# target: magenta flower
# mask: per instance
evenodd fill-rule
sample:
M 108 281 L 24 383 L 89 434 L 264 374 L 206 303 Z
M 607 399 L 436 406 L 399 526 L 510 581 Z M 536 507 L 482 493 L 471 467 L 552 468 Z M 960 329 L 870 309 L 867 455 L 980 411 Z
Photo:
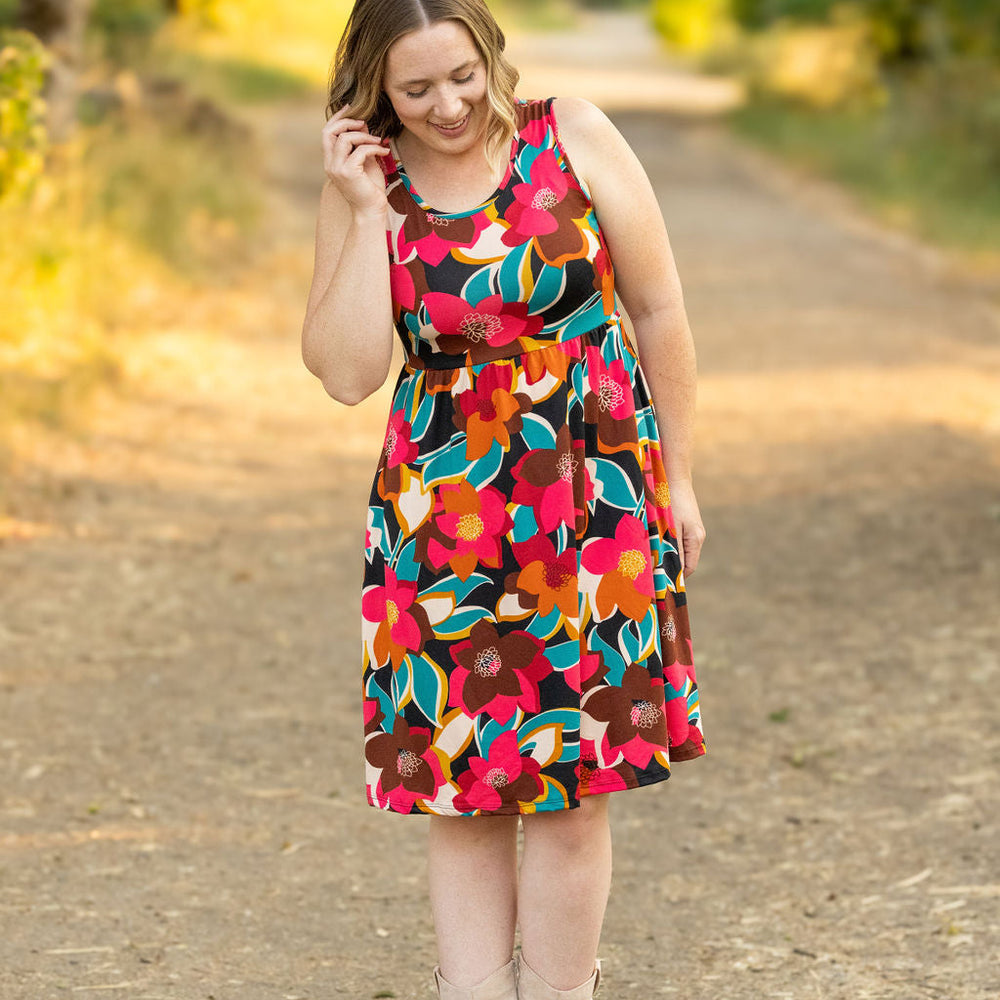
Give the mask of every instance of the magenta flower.
M 455 808 L 465 812 L 480 810 L 487 812 L 496 811 L 504 807 L 512 807 L 508 811 L 517 811 L 518 804 L 532 801 L 542 792 L 543 786 L 539 777 L 540 765 L 532 757 L 520 755 L 516 732 L 509 730 L 496 737 L 491 744 L 487 758 L 472 757 L 469 761 L 470 769 L 457 777 L 457 782 L 462 791 L 454 800 Z
M 491 224 L 486 212 L 477 212 L 471 215 L 454 218 L 449 218 L 429 213 L 417 214 L 409 212 L 400 228 L 397 240 L 397 260 L 407 261 L 414 255 L 430 266 L 438 266 L 453 249 L 472 247 L 477 241 L 482 230 Z
M 406 265 L 393 263 L 390 267 L 390 288 L 393 302 L 399 303 L 405 308 L 412 311 L 415 305 L 416 293 L 413 277 Z
M 595 598 L 598 613 L 602 619 L 608 617 L 616 605 L 626 616 L 640 622 L 647 612 L 654 595 L 654 588 L 650 543 L 647 526 L 634 515 L 623 515 L 616 529 L 614 538 L 596 538 L 585 543 L 581 556 L 582 565 L 591 573 L 599 577 Z
M 569 186 L 568 177 L 560 168 L 553 149 L 546 149 L 535 158 L 530 169 L 530 183 L 516 184 L 512 190 L 515 200 L 508 208 L 504 217 L 511 227 L 503 234 L 502 241 L 506 246 L 517 246 L 533 238 L 554 232 L 560 226 L 554 210 L 566 196 Z
M 544 534 L 551 533 L 564 523 L 571 529 L 576 529 L 578 517 L 583 514 L 585 505 L 585 466 L 582 442 L 573 442 L 568 427 L 564 426 L 558 431 L 555 449 L 535 449 L 528 452 L 517 462 L 511 471 L 516 482 L 511 496 L 515 503 L 533 506 L 536 522 Z
M 394 667 L 398 667 L 407 652 L 421 653 L 425 641 L 433 635 L 428 617 L 422 606 L 414 603 L 417 593 L 417 583 L 399 581 L 394 571 L 386 566 L 385 571 L 385 585 L 367 588 L 362 597 L 362 613 L 364 620 L 378 625 L 371 643 L 371 651 L 377 665 L 381 666 L 390 660 Z
M 412 426 L 405 418 L 403 410 L 397 410 L 390 416 L 383 450 L 386 457 L 386 466 L 393 467 L 412 462 L 416 459 L 419 453 L 419 445 L 411 440 Z
M 599 411 L 608 414 L 613 420 L 624 420 L 634 416 L 635 408 L 632 381 L 621 358 L 614 359 L 610 364 L 606 364 L 597 345 L 590 345 L 586 348 L 588 371 L 588 380 L 590 392 Z
M 461 297 L 442 292 L 427 292 L 422 297 L 432 330 L 422 330 L 422 335 L 436 344 L 441 351 L 448 354 L 457 354 L 478 348 L 495 348 L 507 346 L 522 336 L 530 337 L 539 332 L 544 324 L 542 316 L 529 316 L 527 302 L 505 302 L 502 295 L 498 294 L 487 297 L 473 305 Z
M 580 743 L 580 761 L 575 770 L 579 785 L 578 795 L 597 794 L 637 787 L 638 781 L 632 766 L 625 761 L 621 761 L 613 767 L 601 767 L 593 740 L 582 739 Z

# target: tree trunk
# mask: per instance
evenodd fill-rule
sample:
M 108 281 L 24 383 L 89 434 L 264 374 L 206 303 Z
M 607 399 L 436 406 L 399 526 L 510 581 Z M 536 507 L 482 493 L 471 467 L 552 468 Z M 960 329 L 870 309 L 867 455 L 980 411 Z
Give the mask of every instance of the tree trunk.
M 41 40 L 52 56 L 52 65 L 47 75 L 44 95 L 47 102 L 47 123 L 50 140 L 55 143 L 65 140 L 71 132 L 76 117 L 77 77 L 82 64 L 84 32 L 92 0 L 20 0 L 18 11 L 18 26 L 29 30 Z

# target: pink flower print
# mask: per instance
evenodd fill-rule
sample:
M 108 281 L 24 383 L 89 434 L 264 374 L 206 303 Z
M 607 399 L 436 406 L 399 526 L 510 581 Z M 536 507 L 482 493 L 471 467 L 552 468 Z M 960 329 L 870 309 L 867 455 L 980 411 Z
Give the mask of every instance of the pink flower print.
M 408 260 L 415 254 L 420 260 L 432 267 L 438 266 L 454 248 L 469 248 L 476 243 L 482 230 L 491 224 L 486 212 L 477 212 L 471 215 L 454 218 L 439 216 L 429 212 L 420 214 L 408 212 L 397 237 L 397 260 Z
M 397 669 L 407 652 L 421 653 L 425 641 L 433 635 L 428 617 L 422 606 L 414 603 L 417 593 L 417 583 L 399 581 L 394 571 L 386 566 L 385 571 L 385 585 L 372 587 L 366 590 L 362 597 L 362 613 L 364 620 L 378 624 L 372 646 L 372 652 L 378 665 L 381 666 L 390 661 Z
M 601 767 L 593 740 L 582 739 L 580 743 L 580 761 L 575 770 L 579 785 L 579 795 L 596 794 L 637 787 L 639 782 L 631 765 L 623 761 L 611 768 Z
M 513 525 L 503 494 L 494 487 L 484 486 L 478 490 L 466 480 L 459 483 L 442 485 L 437 495 L 432 519 L 424 523 L 417 531 L 417 558 L 437 571 L 447 564 L 463 580 L 467 580 L 479 561 L 493 569 L 500 565 L 500 541 Z
M 594 398 L 599 412 L 608 414 L 612 420 L 627 420 L 635 414 L 635 407 L 632 382 L 622 359 L 614 359 L 610 364 L 606 364 L 597 345 L 586 347 L 589 389 Z
M 548 125 L 544 118 L 533 118 L 528 120 L 524 126 L 519 129 L 518 134 L 519 138 L 527 145 L 537 147 L 541 147 L 545 144 L 549 129 Z
M 491 812 L 505 807 L 512 812 L 519 811 L 518 804 L 532 801 L 542 792 L 543 786 L 539 777 L 540 765 L 532 757 L 520 755 L 516 732 L 509 730 L 496 737 L 491 744 L 487 758 L 473 757 L 469 759 L 470 769 L 457 777 L 457 782 L 462 791 L 454 800 L 455 807 L 464 812 L 482 811 Z
M 553 149 L 546 149 L 535 158 L 530 170 L 530 183 L 522 183 L 514 186 L 512 190 L 515 200 L 510 206 L 504 216 L 510 227 L 503 235 L 502 242 L 508 246 L 517 246 L 535 237 L 554 232 L 560 226 L 554 210 L 565 197 L 569 188 L 568 176 L 560 169 Z
M 415 285 L 412 275 L 406 265 L 393 263 L 390 267 L 390 286 L 392 301 L 411 311 L 414 309 L 416 296 Z
M 386 458 L 386 465 L 391 468 L 410 463 L 416 459 L 419 453 L 419 446 L 409 438 L 412 432 L 411 424 L 405 419 L 404 410 L 397 410 L 390 416 L 383 450 Z
M 552 666 L 544 654 L 544 642 L 525 631 L 517 630 L 501 635 L 493 623 L 484 619 L 472 626 L 469 639 L 454 646 L 451 654 L 456 666 L 450 682 L 449 704 L 473 718 L 483 712 L 502 724 L 507 723 L 518 707 L 528 712 L 540 711 L 539 682 L 552 672 Z
M 581 554 L 582 565 L 590 572 L 600 577 L 595 597 L 598 613 L 602 619 L 608 617 L 616 605 L 622 613 L 639 622 L 645 617 L 653 598 L 654 590 L 650 544 L 647 528 L 640 519 L 632 515 L 623 515 L 616 529 L 614 538 L 596 538 L 586 543 Z
M 671 754 L 674 759 L 683 759 L 687 756 L 699 755 L 704 742 L 701 731 L 694 725 L 690 721 L 686 697 L 680 696 L 667 700 L 665 707 Z
M 422 333 L 428 340 L 432 340 L 440 351 L 449 354 L 458 354 L 480 347 L 502 347 L 510 344 L 522 336 L 531 337 L 541 329 L 544 322 L 541 316 L 529 316 L 527 302 L 505 302 L 500 294 L 490 296 L 473 305 L 460 297 L 441 292 L 427 292 L 422 299 L 433 331 Z

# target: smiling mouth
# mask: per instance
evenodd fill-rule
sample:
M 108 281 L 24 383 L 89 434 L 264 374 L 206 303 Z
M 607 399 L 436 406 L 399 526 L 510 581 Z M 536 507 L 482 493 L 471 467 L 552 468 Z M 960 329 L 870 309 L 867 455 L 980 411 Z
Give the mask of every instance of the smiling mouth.
M 465 125 L 469 117 L 469 113 L 461 119 L 455 123 L 445 124 L 434 122 L 430 122 L 433 126 L 444 131 L 458 131 Z

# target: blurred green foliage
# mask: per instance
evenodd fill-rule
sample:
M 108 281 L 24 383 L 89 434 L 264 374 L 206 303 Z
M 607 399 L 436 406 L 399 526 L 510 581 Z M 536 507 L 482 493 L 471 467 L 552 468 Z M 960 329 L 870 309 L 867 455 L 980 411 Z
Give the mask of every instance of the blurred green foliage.
M 28 190 L 43 168 L 47 138 L 45 124 L 45 103 L 41 95 L 49 57 L 41 43 L 30 32 L 14 29 L 0 28 L 0 200 L 8 199 Z
M 103 51 L 103 55 L 114 64 L 121 66 L 140 58 L 147 52 L 156 32 L 166 20 L 169 13 L 163 0 L 95 0 L 90 16 L 88 27 L 91 37 L 97 40 Z
M 878 213 L 938 241 L 989 252 L 1000 249 L 1000 4 L 995 0 L 653 0 L 653 21 L 674 49 L 694 55 L 700 67 L 740 77 L 746 84 L 749 104 L 731 116 L 743 133 L 849 183 Z
M 886 60 L 915 60 L 940 57 L 947 52 L 1000 56 L 1000 4 L 986 0 L 729 0 L 732 16 L 743 27 L 755 30 L 763 29 L 781 20 L 817 23 L 826 23 L 836 16 L 837 10 L 854 9 L 869 25 L 878 49 Z

